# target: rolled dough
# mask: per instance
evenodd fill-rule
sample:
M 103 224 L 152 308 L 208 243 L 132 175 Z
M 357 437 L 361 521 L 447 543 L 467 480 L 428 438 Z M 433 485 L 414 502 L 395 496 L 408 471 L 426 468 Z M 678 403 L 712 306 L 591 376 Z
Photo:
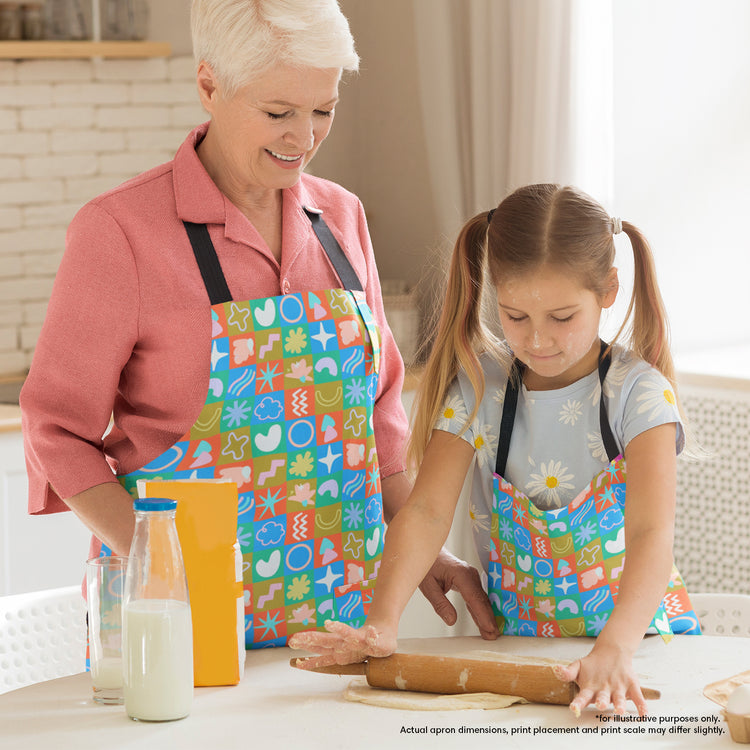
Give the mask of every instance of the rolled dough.
M 515 696 L 510 696 L 491 693 L 474 693 L 450 695 L 443 695 L 409 691 L 389 690 L 370 687 L 364 678 L 352 681 L 346 688 L 343 695 L 345 700 L 383 707 L 401 710 L 434 711 L 505 708 L 516 703 L 527 703 L 525 699 Z

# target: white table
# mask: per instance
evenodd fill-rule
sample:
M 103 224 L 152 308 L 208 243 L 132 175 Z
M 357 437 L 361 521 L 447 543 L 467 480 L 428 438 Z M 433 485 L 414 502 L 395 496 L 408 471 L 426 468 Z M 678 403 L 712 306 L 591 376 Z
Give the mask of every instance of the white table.
M 721 718 L 721 709 L 702 695 L 703 686 L 750 668 L 750 639 L 708 636 L 678 636 L 667 646 L 657 636 L 645 639 L 636 657 L 636 668 L 644 685 L 662 690 L 662 699 L 649 702 L 651 721 L 616 722 L 610 710 L 603 720 L 595 709 L 588 709 L 578 721 L 566 707 L 527 704 L 491 711 L 473 710 L 430 712 L 403 711 L 345 702 L 340 696 L 351 678 L 303 672 L 288 667 L 289 657 L 300 654 L 285 648 L 248 652 L 244 680 L 236 687 L 196 689 L 192 714 L 182 721 L 163 723 L 139 723 L 127 719 L 122 706 L 102 706 L 92 703 L 89 675 L 80 674 L 27 687 L 0 696 L 0 746 L 1 750 L 136 749 L 260 750 L 264 748 L 346 750 L 413 748 L 494 748 L 614 748 L 637 747 L 662 748 L 717 748 L 735 746 Z M 556 639 L 504 637 L 493 643 L 470 637 L 403 640 L 399 651 L 454 654 L 491 650 L 512 654 L 572 660 L 590 650 L 591 639 Z M 724 734 L 698 734 L 694 728 L 724 730 Z M 654 727 L 666 730 L 663 736 L 648 732 Z M 480 728 L 482 733 L 469 733 L 465 729 Z M 604 730 L 613 728 L 620 732 L 603 734 Z M 539 733 L 539 729 L 561 731 Z

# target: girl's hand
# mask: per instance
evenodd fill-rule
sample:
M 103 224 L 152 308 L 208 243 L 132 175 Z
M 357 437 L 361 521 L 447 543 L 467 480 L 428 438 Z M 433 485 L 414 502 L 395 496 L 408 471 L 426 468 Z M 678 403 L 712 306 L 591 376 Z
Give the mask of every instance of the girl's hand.
M 395 651 L 397 644 L 395 635 L 371 625 L 356 629 L 338 621 L 325 621 L 325 627 L 328 632 L 307 631 L 294 634 L 287 643 L 291 648 L 311 651 L 320 655 L 296 662 L 298 667 L 305 669 L 311 669 L 333 665 L 343 665 L 365 661 L 368 656 L 381 657 L 388 656 Z
M 612 705 L 616 714 L 624 715 L 628 698 L 632 700 L 641 716 L 648 714 L 646 702 L 642 694 L 639 683 L 632 666 L 632 655 L 620 648 L 597 644 L 587 656 L 565 667 L 555 667 L 555 675 L 563 681 L 572 681 L 578 684 L 579 692 L 569 707 L 577 717 L 585 707 L 592 703 L 598 710 L 606 710 Z
M 675 423 L 667 423 L 648 429 L 632 439 L 624 449 L 628 472 L 625 517 L 625 534 L 626 562 L 619 584 L 616 605 L 589 654 L 584 658 L 556 671 L 560 679 L 577 682 L 581 690 L 569 706 L 577 716 L 590 703 L 600 710 L 607 710 L 611 704 L 618 715 L 625 712 L 628 700 L 633 701 L 640 716 L 647 715 L 647 706 L 632 665 L 632 659 L 667 588 L 673 561 L 672 552 L 676 495 Z

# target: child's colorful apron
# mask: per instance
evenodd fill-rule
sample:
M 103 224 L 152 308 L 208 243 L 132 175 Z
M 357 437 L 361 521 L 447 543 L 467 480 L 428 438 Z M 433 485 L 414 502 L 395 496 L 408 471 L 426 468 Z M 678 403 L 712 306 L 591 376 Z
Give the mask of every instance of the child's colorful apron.
M 380 481 L 372 419 L 379 369 L 379 332 L 354 269 L 318 213 L 305 211 L 344 288 L 233 302 L 206 226 L 184 223 L 211 302 L 212 329 L 210 382 L 204 407 L 190 430 L 168 450 L 137 471 L 118 478 L 134 496 L 138 479 L 227 478 L 237 483 L 240 495 L 238 533 L 243 559 L 246 648 L 283 645 L 292 633 L 319 627 L 329 618 L 359 626 L 367 613 L 382 552 L 384 532 Z
M 600 397 L 600 426 L 603 441 L 610 463 L 570 505 L 554 510 L 539 510 L 525 495 L 503 479 L 508 456 L 521 378 L 521 365 L 516 361 L 506 387 L 494 480 L 488 594 L 501 630 L 510 635 L 547 636 L 598 636 L 614 607 L 625 560 L 624 535 L 624 508 L 626 493 L 626 466 L 611 430 L 604 403 L 603 386 L 611 359 L 603 342 L 598 375 L 603 392 Z M 672 633 L 700 634 L 700 626 L 679 572 L 674 566 L 668 590 L 652 621 L 652 628 L 668 639 Z

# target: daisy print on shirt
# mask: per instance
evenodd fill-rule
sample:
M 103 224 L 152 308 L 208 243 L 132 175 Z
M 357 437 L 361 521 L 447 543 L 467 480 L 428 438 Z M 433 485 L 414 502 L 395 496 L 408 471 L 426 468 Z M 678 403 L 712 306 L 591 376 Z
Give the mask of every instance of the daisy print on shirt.
M 605 380 L 603 390 L 605 399 L 610 399 L 614 398 L 616 394 L 620 392 L 627 376 L 632 370 L 634 359 L 630 353 L 616 346 L 618 356 L 613 359 Z M 602 388 L 598 380 L 592 382 L 592 388 L 589 396 L 592 406 L 598 407 L 600 398 L 602 393 Z
M 539 467 L 539 473 L 532 473 L 530 479 L 526 484 L 525 488 L 529 496 L 538 507 L 547 509 L 561 506 L 564 500 L 570 497 L 569 491 L 575 490 L 575 485 L 570 482 L 576 478 L 560 461 L 551 460 L 547 462 L 542 462 Z M 529 458 L 530 464 L 534 465 L 533 459 Z
M 459 396 L 455 396 L 448 398 L 442 409 L 441 416 L 442 419 L 452 421 L 450 420 L 465 421 L 467 418 L 467 414 L 464 402 Z
M 636 398 L 640 405 L 638 409 L 638 414 L 649 413 L 648 420 L 650 422 L 666 413 L 670 413 L 674 410 L 676 403 L 676 399 L 672 389 L 659 382 L 648 382 L 643 384 L 644 393 L 641 394 Z
M 608 458 L 601 434 L 600 432 L 589 432 L 587 435 L 587 443 L 588 449 L 592 457 L 603 464 L 608 463 Z
M 480 467 L 486 465 L 494 467 L 498 444 L 498 427 L 492 424 L 485 424 L 480 427 L 476 424 L 474 432 L 475 435 L 473 443 L 476 451 L 477 462 Z
M 577 400 L 570 399 L 562 406 L 559 417 L 559 421 L 564 424 L 571 425 L 575 425 L 583 413 L 583 406 L 581 402 Z
M 476 536 L 481 531 L 490 531 L 490 515 L 486 513 L 482 512 L 481 508 L 475 503 L 471 502 L 469 506 L 469 515 L 473 532 Z

